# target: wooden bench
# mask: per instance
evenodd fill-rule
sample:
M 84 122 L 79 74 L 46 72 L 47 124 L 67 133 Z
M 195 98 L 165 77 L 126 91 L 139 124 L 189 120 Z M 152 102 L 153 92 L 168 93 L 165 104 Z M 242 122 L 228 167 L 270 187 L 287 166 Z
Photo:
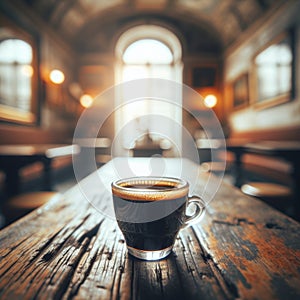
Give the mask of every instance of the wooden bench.
M 283 212 L 293 216 L 293 206 L 292 208 L 293 193 L 292 189 L 286 186 L 278 184 L 267 182 L 249 182 L 241 186 L 241 190 L 243 193 L 260 199 Z
M 242 159 L 244 171 L 270 181 L 279 183 L 290 186 L 292 183 L 291 173 L 292 167 L 290 163 L 283 159 L 278 157 L 269 157 L 265 155 L 259 155 L 251 153 L 244 154 Z M 294 126 L 290 126 L 277 128 L 270 128 L 264 129 L 234 132 L 231 133 L 229 139 L 234 140 L 243 140 L 248 143 L 250 142 L 273 141 L 285 142 L 286 141 L 300 141 L 300 128 L 299 124 Z M 227 165 L 230 166 L 235 162 L 235 157 L 232 153 L 228 152 L 226 157 L 222 157 L 227 160 Z

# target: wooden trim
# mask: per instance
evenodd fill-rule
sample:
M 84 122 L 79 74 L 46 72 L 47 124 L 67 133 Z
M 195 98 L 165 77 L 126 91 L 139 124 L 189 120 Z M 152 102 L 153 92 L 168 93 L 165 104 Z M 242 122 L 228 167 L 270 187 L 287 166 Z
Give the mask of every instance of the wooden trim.
M 258 129 L 246 131 L 240 131 L 232 132 L 230 136 L 230 138 L 237 139 L 247 139 L 252 141 L 269 140 L 276 140 L 280 141 L 289 140 L 300 140 L 300 125 L 293 125 L 295 126 L 290 126 L 274 128 Z
M 43 129 L 35 127 L 13 126 L 3 125 L 2 127 L 0 124 L 0 144 L 37 144 L 48 143 L 61 144 L 59 143 L 65 144 L 71 142 L 72 138 L 72 133 L 65 130 L 56 131 L 52 130 Z

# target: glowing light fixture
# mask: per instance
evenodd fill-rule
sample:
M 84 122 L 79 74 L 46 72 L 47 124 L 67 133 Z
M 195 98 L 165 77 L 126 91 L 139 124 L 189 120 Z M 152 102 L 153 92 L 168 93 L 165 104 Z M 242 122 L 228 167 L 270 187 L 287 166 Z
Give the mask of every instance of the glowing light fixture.
M 52 83 L 56 84 L 60 84 L 64 82 L 65 78 L 65 76 L 63 72 L 57 69 L 55 69 L 50 72 L 50 79 Z
M 206 107 L 213 108 L 217 103 L 217 97 L 215 95 L 211 94 L 207 95 L 204 99 L 204 104 Z
M 90 107 L 93 103 L 94 100 L 93 99 L 90 95 L 86 94 L 82 95 L 80 98 L 80 102 L 82 106 L 86 108 Z

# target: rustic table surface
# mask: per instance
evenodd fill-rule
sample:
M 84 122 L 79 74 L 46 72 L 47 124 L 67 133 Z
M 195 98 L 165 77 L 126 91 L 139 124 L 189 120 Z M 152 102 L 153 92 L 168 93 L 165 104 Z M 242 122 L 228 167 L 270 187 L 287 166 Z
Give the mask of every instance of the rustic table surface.
M 237 189 L 223 182 L 213 200 L 208 204 L 205 216 L 200 223 L 188 228 L 181 230 L 176 240 L 172 254 L 161 261 L 149 262 L 138 260 L 128 256 L 125 243 L 116 223 L 105 210 L 111 198 L 108 188 L 97 188 L 96 182 L 100 180 L 108 186 L 115 175 L 114 159 L 66 193 L 63 200 L 52 201 L 9 227 L 4 229 L 0 233 L 0 299 L 7 299 L 242 299 L 300 299 L 300 224 L 255 199 L 245 196 Z M 201 191 L 206 185 L 209 175 L 197 173 L 195 190 Z M 169 176 L 178 162 L 174 159 L 164 159 L 165 173 Z M 142 170 L 147 160 L 142 158 L 132 158 L 131 161 Z M 97 202 L 104 202 L 103 212 L 99 213 L 94 207 Z

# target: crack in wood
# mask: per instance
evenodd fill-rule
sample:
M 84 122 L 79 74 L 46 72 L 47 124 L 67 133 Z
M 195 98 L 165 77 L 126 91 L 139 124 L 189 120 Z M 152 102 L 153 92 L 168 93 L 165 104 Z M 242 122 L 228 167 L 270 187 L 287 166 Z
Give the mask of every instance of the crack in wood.
M 118 266 L 117 270 L 114 266 L 114 270 L 116 270 L 114 273 L 113 283 L 114 283 L 111 288 L 111 292 L 110 299 L 114 300 L 115 299 L 119 299 L 120 297 L 121 292 L 121 288 L 123 276 L 129 274 L 127 271 L 125 274 L 126 255 L 126 251 L 124 246 L 123 249 L 120 255 L 117 255 L 120 257 L 116 257 L 116 259 L 114 265 L 115 267 L 116 263 L 120 264 L 119 259 L 120 259 L 122 263 L 123 260 L 123 264 Z M 126 289 L 128 288 L 126 287 L 125 287 Z
M 80 229 L 90 216 L 89 214 L 83 218 L 79 224 L 72 229 L 71 227 L 69 228 L 65 228 L 64 232 L 71 230 L 69 234 L 61 241 L 57 243 L 53 243 L 54 239 L 59 236 L 60 233 L 63 233 L 60 235 L 64 236 L 63 230 L 60 230 L 52 239 L 50 243 L 46 243 L 45 247 L 42 247 L 42 249 L 39 249 L 36 258 L 38 258 L 42 252 L 43 251 L 49 246 L 51 246 L 51 250 L 50 248 L 41 258 L 40 261 L 45 263 L 49 262 L 55 258 L 60 253 L 61 249 L 68 246 L 69 245 L 80 245 L 85 238 L 88 237 L 89 233 L 88 232 L 84 234 L 77 240 L 73 238 L 72 237 L 77 230 Z M 92 230 L 93 231 L 98 225 L 98 230 L 101 224 L 101 223 L 95 226 Z
M 240 298 L 237 286 L 235 285 L 224 277 L 220 268 L 219 267 L 217 262 L 215 262 L 211 254 L 205 250 L 206 249 L 202 246 L 201 241 L 194 228 L 192 226 L 192 229 L 198 241 L 200 249 L 202 250 L 202 255 L 203 259 L 207 264 L 210 268 L 210 269 L 222 291 L 227 299 L 236 299 Z M 232 224 L 229 225 L 232 226 Z
M 271 222 L 267 222 L 265 225 L 265 227 L 269 229 L 274 229 L 283 230 L 285 229 L 276 223 Z
M 187 278 L 182 277 L 182 270 L 180 266 L 180 260 L 176 259 L 179 256 L 177 255 L 175 256 L 173 255 L 175 259 L 174 260 L 176 271 L 176 272 L 178 275 L 179 279 L 179 283 L 180 287 L 176 287 L 181 291 L 187 290 L 185 291 L 190 292 L 192 292 L 191 291 L 188 284 L 187 279 Z M 193 283 L 194 281 L 194 276 L 193 278 Z M 177 295 L 180 296 L 180 295 L 181 294 Z
M 92 237 L 87 247 L 82 256 L 81 256 L 75 271 L 70 282 L 68 289 L 64 294 L 63 300 L 64 299 L 70 299 L 76 296 L 78 293 L 81 287 L 89 276 L 92 270 L 95 261 L 96 261 L 98 251 L 95 246 L 98 236 L 93 236 L 95 237 Z M 100 288 L 98 285 L 96 287 Z
M 75 255 L 75 258 L 70 269 L 70 271 L 65 274 L 63 279 L 60 284 L 55 290 L 53 297 L 53 299 L 61 299 L 68 289 L 69 285 L 76 270 L 76 268 L 82 256 L 85 252 L 88 247 L 90 240 L 87 238 L 86 238 L 83 243 L 81 250 L 77 250 L 79 251 L 78 255 Z
M 111 260 L 112 259 L 112 255 L 113 255 L 112 251 L 107 251 L 103 253 L 107 255 L 107 260 Z
M 87 238 L 91 239 L 95 236 L 96 236 L 102 223 L 103 223 L 104 219 L 101 220 L 101 221 L 92 228 L 83 234 L 78 240 L 79 243 L 82 243 L 85 238 Z
M 162 271 L 159 264 L 156 264 L 155 269 L 156 281 L 159 283 L 161 283 L 162 279 Z
M 6 274 L 14 267 L 15 263 L 10 263 L 9 261 L 10 265 L 8 266 L 5 265 L 8 265 L 7 264 L 4 259 L 10 255 L 11 253 L 12 252 L 20 246 L 26 241 L 27 241 L 27 237 L 25 238 L 14 246 L 7 249 L 4 249 L 7 251 L 5 255 L 1 255 L 1 259 L 0 260 L 1 262 L 4 261 L 4 266 L 1 266 L 1 269 L 2 273 L 0 277 L 1 278 L 5 277 Z M 5 270 L 3 271 L 2 271 L 3 269 Z M 4 268 L 6 267 L 6 269 Z
M 207 262 L 211 269 L 214 275 L 222 290 L 227 298 L 228 299 L 234 299 L 232 298 L 239 299 L 240 297 L 238 291 L 238 287 L 232 282 L 226 279 L 227 278 L 223 276 L 222 272 L 219 267 L 217 263 L 216 264 L 212 258 L 208 260 L 207 261 Z
M 27 266 L 31 265 L 35 260 L 37 260 L 41 253 L 49 247 L 55 239 L 62 231 L 63 228 L 60 228 L 54 235 L 43 244 L 37 249 L 36 249 L 35 253 L 32 257 L 27 264 Z M 50 260 L 47 256 L 46 261 Z
M 245 218 L 234 218 L 233 222 L 226 221 L 213 219 L 212 222 L 213 223 L 225 225 L 230 226 L 243 226 L 244 224 L 251 225 L 255 225 L 254 223 Z
M 113 275 L 112 286 L 111 284 L 110 295 L 110 300 L 114 299 L 113 298 L 114 290 L 117 274 L 116 271 Z M 117 289 L 119 292 L 120 281 L 119 279 L 119 282 L 117 284 Z
M 128 289 L 128 285 L 131 285 L 131 280 L 129 276 L 127 275 L 131 274 L 130 265 L 128 257 L 126 253 L 126 247 L 123 247 L 121 252 L 119 255 L 120 262 L 118 259 L 118 263 L 122 263 L 118 268 L 118 273 L 117 282 L 114 289 L 112 289 L 111 299 L 120 299 L 120 298 L 124 299 L 128 299 L 129 297 Z
M 34 282 L 40 272 L 42 277 L 43 274 L 50 262 L 54 260 L 57 255 L 59 255 L 55 267 L 49 276 L 44 277 L 44 279 L 41 285 L 36 292 L 37 297 L 46 290 L 48 291 L 50 286 L 53 285 L 54 291 L 52 292 L 60 298 L 66 291 L 81 258 L 87 249 L 93 236 L 97 235 L 101 222 L 93 227 L 78 238 L 73 237 L 74 233 L 80 229 L 82 225 L 86 222 L 89 217 L 89 215 L 81 220 L 80 224 L 73 228 L 68 236 L 63 238 L 63 240 L 58 243 L 51 249 L 41 257 L 41 261 L 47 264 L 44 264 L 44 268 L 40 269 L 29 281 Z M 57 272 L 60 268 L 60 266 L 67 266 L 61 270 L 62 279 L 60 281 L 61 284 L 59 290 L 55 289 L 57 283 L 54 277 L 57 277 Z M 71 228 L 67 228 L 62 236 L 67 233 L 67 231 Z M 76 248 L 72 252 L 69 250 Z M 81 237 L 85 237 L 84 241 Z M 28 274 L 26 278 L 29 276 Z
M 125 276 L 125 282 L 128 278 L 127 277 L 128 272 L 125 269 L 126 253 L 126 248 L 124 244 L 119 242 L 120 237 L 116 233 L 115 228 L 111 222 L 106 219 L 104 229 L 98 232 L 96 231 L 94 226 L 86 236 L 90 237 L 91 232 L 95 234 L 90 243 L 79 259 L 76 266 L 74 265 L 75 270 L 69 282 L 67 290 L 63 293 L 63 300 L 76 298 L 85 299 L 88 290 L 91 289 L 97 288 L 99 297 L 109 298 L 114 299 L 118 299 L 120 294 L 121 284 L 123 284 L 122 276 Z M 107 278 L 113 280 L 106 284 Z M 127 287 L 123 286 L 123 289 L 126 293 Z M 101 283 L 97 285 L 92 284 L 98 282 Z M 108 254 L 111 257 L 107 257 Z
M 19 241 L 19 242 L 14 245 L 10 247 L 1 249 L 1 253 L 4 252 L 4 254 L 1 254 L 0 259 L 1 260 L 5 258 L 7 256 L 13 251 L 19 247 L 25 242 L 27 241 L 27 237 L 24 238 Z M 0 245 L 4 245 L 3 244 L 2 240 L 4 240 L 4 239 L 0 239 Z M 6 250 L 6 254 L 5 252 Z
M 156 280 L 160 287 L 162 297 L 164 297 L 164 293 L 163 278 L 162 270 L 160 264 L 161 263 L 157 263 L 156 267 L 155 268 Z
M 86 270 L 76 284 L 73 285 L 71 289 L 70 293 L 67 298 L 67 299 L 71 299 L 77 295 L 79 290 L 81 286 L 85 281 L 88 277 L 92 269 L 92 267 L 95 261 L 96 261 L 97 253 L 96 251 L 95 253 L 90 260 L 88 266 Z M 106 289 L 106 287 L 101 285 L 97 285 L 98 288 Z
M 78 251 L 78 255 L 74 255 L 74 253 L 68 256 L 66 262 L 64 253 L 61 254 L 61 256 L 56 265 L 67 265 L 70 269 L 64 277 L 64 278 L 60 285 L 60 288 L 55 291 L 54 298 L 61 299 L 66 293 L 69 288 L 69 286 L 76 271 L 78 272 L 77 268 L 83 256 L 86 252 L 90 251 L 93 244 L 96 238 L 103 220 L 102 220 L 97 224 L 90 229 L 86 231 L 77 239 L 73 238 L 71 240 L 72 234 L 76 233 L 76 230 L 82 226 L 84 222 L 88 219 L 89 215 L 83 219 L 80 226 L 75 228 L 69 236 L 69 238 L 65 240 L 65 244 L 68 245 L 70 244 L 74 246 L 75 243 L 81 245 L 77 250 L 77 245 L 75 251 Z M 89 275 L 97 256 L 97 252 L 90 259 L 88 267 L 84 273 L 82 277 L 80 277 L 76 284 L 73 285 L 67 299 L 71 299 L 76 296 L 81 286 Z M 53 283 L 54 275 L 50 277 L 49 284 Z M 70 252 L 68 249 L 66 253 Z
M 15 273 L 16 276 L 12 276 L 10 280 L 7 280 L 6 284 L 8 285 L 12 285 L 24 276 L 25 270 L 31 266 L 29 263 L 36 261 L 36 259 L 40 256 L 40 252 L 38 252 L 38 255 L 34 255 L 33 259 L 29 259 L 27 264 L 23 265 L 19 271 L 20 272 Z M 30 244 L 35 240 L 34 237 L 29 245 L 31 247 L 25 247 L 25 249 L 21 249 L 20 257 L 25 256 L 23 257 L 27 256 L 31 257 L 31 254 L 26 254 L 31 252 L 34 245 L 35 244 Z M 9 270 L 8 268 L 4 274 L 5 275 L 11 268 L 15 268 L 18 264 L 18 261 L 16 261 L 10 266 Z M 30 281 L 30 283 L 32 283 L 34 279 L 38 274 L 43 272 L 43 269 L 40 269 Z M 22 280 L 24 283 L 29 276 L 30 278 L 31 272 L 27 272 L 27 275 Z M 44 250 L 44 246 L 40 246 L 39 249 Z M 49 245 L 49 242 L 45 244 Z M 27 286 L 27 288 L 25 290 L 29 288 Z M 60 228 L 59 233 L 61 230 Z M 57 236 L 56 234 L 55 237 Z M 28 241 L 28 236 L 27 239 Z
M 184 250 L 182 253 L 178 253 L 178 258 L 175 258 L 175 261 L 178 274 L 180 278 L 179 284 L 180 283 L 182 287 L 179 291 L 176 288 L 176 294 L 188 296 L 188 299 L 197 299 L 202 298 L 207 299 L 212 298 L 219 299 L 218 295 L 220 294 L 219 290 L 214 288 L 210 284 L 210 288 L 205 289 L 205 283 L 213 283 L 212 275 L 208 270 L 203 260 L 199 259 L 201 256 L 201 249 L 195 243 L 195 239 L 192 237 L 193 233 L 192 231 L 191 234 L 185 234 L 190 232 L 190 228 L 179 233 L 181 237 L 181 242 L 184 246 Z M 181 273 L 187 274 L 185 275 L 187 276 L 181 277 Z M 183 250 L 180 246 L 179 250 Z

